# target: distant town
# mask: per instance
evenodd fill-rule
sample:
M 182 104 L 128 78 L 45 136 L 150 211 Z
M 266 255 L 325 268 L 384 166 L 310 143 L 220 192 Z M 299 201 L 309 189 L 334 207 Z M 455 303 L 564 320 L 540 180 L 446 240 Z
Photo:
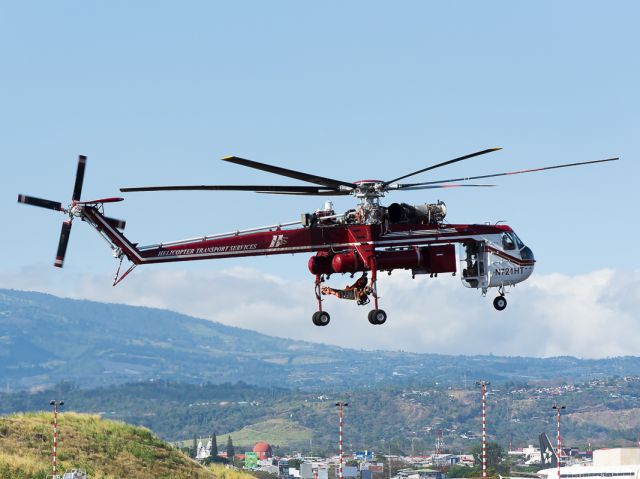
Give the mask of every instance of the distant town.
M 209 438 L 207 442 L 198 441 L 195 452 L 195 459 L 205 464 L 221 462 L 232 468 L 241 469 L 249 472 L 287 479 L 335 479 L 345 478 L 368 479 L 443 479 L 447 477 L 477 477 L 481 475 L 481 455 L 477 452 L 470 454 L 435 453 L 424 456 L 403 456 L 365 450 L 346 454 L 327 457 L 314 457 L 296 453 L 282 457 L 274 455 L 271 445 L 263 441 L 257 442 L 251 451 L 234 454 L 230 460 L 229 451 L 216 452 L 215 438 Z M 640 472 L 640 448 L 614 448 L 595 451 L 569 447 L 561 447 L 559 456 L 544 432 L 540 437 L 540 446 L 530 445 L 503 451 L 494 443 L 487 445 L 492 450 L 485 456 L 490 464 L 489 475 L 494 476 L 553 477 L 556 471 L 563 477 L 599 477 L 632 476 L 622 470 L 626 467 L 633 472 L 633 477 L 637 479 Z M 599 468 L 597 475 L 594 468 Z

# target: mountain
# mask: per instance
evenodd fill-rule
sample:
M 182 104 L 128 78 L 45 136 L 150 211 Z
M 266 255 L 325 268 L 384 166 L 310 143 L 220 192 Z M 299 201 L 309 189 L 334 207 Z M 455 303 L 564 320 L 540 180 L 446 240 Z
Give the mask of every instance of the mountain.
M 215 479 L 214 473 L 201 466 L 168 444 L 155 437 L 149 430 L 102 419 L 96 416 L 68 413 L 59 415 L 58 424 L 59 428 L 57 473 L 79 468 L 85 470 L 89 477 L 133 477 L 142 479 L 159 477 Z M 0 417 L 0 477 L 17 478 L 45 478 L 51 475 L 51 413 L 30 413 Z
M 525 382 L 563 379 L 578 381 L 601 377 L 640 375 L 640 357 L 630 357 L 584 360 L 571 357 L 539 358 L 484 356 L 453 356 L 381 351 L 361 351 L 274 337 L 195 318 L 165 310 L 60 298 L 42 293 L 0 289 L 0 388 L 5 391 L 45 387 L 65 380 L 85 388 L 152 379 L 198 383 L 234 383 L 240 380 L 255 385 L 310 389 L 368 386 L 379 384 L 410 384 L 419 378 L 421 383 L 432 381 L 442 384 L 459 384 L 464 376 L 473 379 L 482 377 L 495 383 L 508 381 Z

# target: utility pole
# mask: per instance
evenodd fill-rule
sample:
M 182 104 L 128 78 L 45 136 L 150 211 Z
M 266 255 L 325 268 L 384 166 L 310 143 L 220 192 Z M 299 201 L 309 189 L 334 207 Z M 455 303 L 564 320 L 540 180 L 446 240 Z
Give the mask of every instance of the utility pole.
M 482 478 L 486 479 L 487 475 L 486 437 L 486 387 L 491 383 L 487 381 L 482 380 L 475 382 L 477 386 L 481 387 L 482 407 Z
M 561 475 L 560 471 L 561 463 L 560 459 L 562 454 L 561 443 L 561 410 L 567 409 L 565 405 L 555 404 L 552 409 L 556 410 L 557 420 L 557 475 L 557 479 L 560 479 Z
M 64 401 L 51 400 L 49 405 L 53 406 L 54 417 L 53 426 L 53 445 L 52 468 L 52 478 L 57 479 L 56 469 L 57 463 L 57 422 L 58 408 L 64 406 Z
M 340 401 L 335 403 L 336 406 L 339 407 L 339 479 L 343 479 L 343 407 L 347 407 L 349 403 Z
M 391 479 L 391 442 L 389 439 L 388 446 L 388 469 L 389 479 Z

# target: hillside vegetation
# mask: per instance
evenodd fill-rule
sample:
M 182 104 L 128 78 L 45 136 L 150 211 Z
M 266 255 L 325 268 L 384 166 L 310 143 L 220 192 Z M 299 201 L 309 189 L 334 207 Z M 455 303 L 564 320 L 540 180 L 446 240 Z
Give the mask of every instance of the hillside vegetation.
M 295 449 L 315 453 L 332 450 L 335 444 L 337 420 L 336 402 L 342 400 L 350 403 L 345 413 L 345 444 L 361 449 L 388 449 L 390 442 L 393 450 L 423 452 L 432 450 L 439 429 L 448 448 L 453 451 L 468 450 L 478 442 L 481 429 L 479 389 L 474 386 L 437 386 L 417 383 L 410 387 L 393 386 L 332 391 L 327 389 L 324 394 L 238 384 L 200 385 L 148 381 L 139 383 L 87 390 L 64 383 L 53 389 L 35 392 L 0 393 L 0 414 L 42 410 L 51 397 L 65 398 L 65 411 L 99 414 L 103 417 L 145 427 L 167 441 L 184 441 L 183 445 L 192 446 L 194 436 L 205 440 L 216 432 L 219 446 L 224 448 L 229 434 L 238 452 L 250 450 L 257 441 L 266 441 L 282 450 Z M 583 447 L 589 442 L 595 447 L 630 446 L 635 444 L 640 424 L 640 377 L 626 377 L 575 384 L 525 385 L 505 384 L 490 387 L 487 398 L 488 436 L 506 448 L 510 441 L 515 445 L 537 444 L 539 432 L 555 432 L 556 419 L 549 405 L 560 400 L 568 407 L 563 416 L 563 431 L 567 444 Z
M 179 478 L 215 478 L 214 473 L 204 468 L 158 438 L 147 429 L 101 419 L 97 416 L 72 413 L 64 413 L 59 416 L 58 473 L 77 468 L 85 469 L 90 478 L 120 478 L 129 477 L 139 479 L 164 477 Z M 51 474 L 52 430 L 52 413 L 29 413 L 0 417 L 0 475 L 3 479 L 34 478 L 44 479 Z

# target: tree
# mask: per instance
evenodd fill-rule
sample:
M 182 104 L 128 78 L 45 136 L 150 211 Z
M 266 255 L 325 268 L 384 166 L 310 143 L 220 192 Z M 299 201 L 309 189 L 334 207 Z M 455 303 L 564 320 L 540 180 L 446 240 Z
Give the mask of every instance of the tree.
M 453 465 L 447 473 L 447 477 L 452 478 L 459 478 L 472 477 L 477 476 L 478 471 L 477 468 L 472 468 L 467 466 L 461 465 Z
M 226 450 L 227 454 L 227 457 L 229 461 L 233 461 L 235 454 L 235 449 L 232 440 L 231 436 L 229 435 L 228 437 Z
M 191 451 L 191 457 L 195 459 L 197 455 L 198 449 L 198 444 L 196 435 L 194 434 L 192 446 Z
M 495 468 L 499 466 L 502 461 L 504 457 L 504 450 L 498 443 L 494 442 L 487 442 L 486 447 L 486 451 L 487 467 L 491 467 Z M 482 465 L 482 444 L 475 446 L 472 452 L 474 457 L 474 464 L 478 465 Z
M 214 457 L 218 456 L 218 452 L 217 441 L 216 431 L 214 430 L 211 440 L 212 444 L 211 451 L 211 456 L 215 456 Z

